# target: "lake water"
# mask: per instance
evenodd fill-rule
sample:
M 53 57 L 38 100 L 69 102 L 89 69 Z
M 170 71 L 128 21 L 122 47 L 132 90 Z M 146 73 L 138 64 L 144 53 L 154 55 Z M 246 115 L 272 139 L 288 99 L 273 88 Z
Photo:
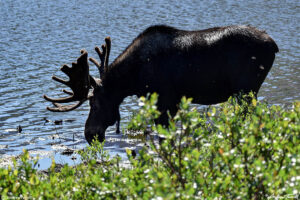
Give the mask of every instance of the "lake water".
M 63 64 L 71 64 L 80 54 L 80 49 L 85 48 L 91 56 L 95 57 L 94 46 L 102 44 L 106 36 L 110 36 L 112 40 L 111 61 L 119 55 L 141 31 L 151 25 L 158 24 L 164 24 L 187 30 L 202 29 L 217 26 L 236 24 L 249 24 L 267 31 L 279 46 L 280 51 L 277 55 L 272 69 L 262 87 L 258 97 L 274 104 L 289 104 L 296 100 L 300 100 L 300 54 L 299 50 L 300 18 L 300 2 L 296 0 L 279 0 L 267 1 L 263 0 L 247 1 L 223 0 L 201 1 L 197 0 L 177 1 L 139 1 L 117 0 L 108 1 L 94 0 L 38 0 L 22 0 L 6 1 L 2 0 L 0 4 L 0 150 L 0 161 L 2 165 L 9 164 L 9 157 L 19 155 L 25 147 L 34 155 L 40 155 L 41 169 L 49 166 L 53 157 L 58 163 L 65 163 L 74 164 L 79 161 L 63 154 L 66 149 L 81 149 L 87 145 L 83 134 L 85 121 L 89 111 L 89 107 L 86 103 L 75 111 L 64 113 L 53 113 L 46 110 L 49 105 L 42 97 L 43 93 L 53 97 L 60 92 L 61 85 L 51 80 L 53 74 L 61 76 L 59 69 Z M 115 127 L 110 127 L 107 131 L 105 148 L 113 155 L 118 154 L 122 157 L 126 157 L 125 148 L 135 148 L 142 145 L 139 141 L 115 134 Z M 133 110 L 138 110 L 136 97 L 127 97 L 121 107 L 122 126 L 126 128 L 126 123 Z M 95 66 L 91 65 L 91 72 L 94 76 L 98 74 Z M 20 125 L 23 130 L 19 134 L 16 128 Z M 54 120 L 63 120 L 61 124 L 56 125 Z

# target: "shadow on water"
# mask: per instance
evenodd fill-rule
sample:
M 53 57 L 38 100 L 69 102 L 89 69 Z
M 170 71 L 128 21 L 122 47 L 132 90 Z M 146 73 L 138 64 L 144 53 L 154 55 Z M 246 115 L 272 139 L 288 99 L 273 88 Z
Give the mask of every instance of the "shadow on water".
M 155 24 L 165 24 L 188 30 L 198 29 L 233 24 L 250 24 L 266 31 L 274 38 L 280 49 L 272 69 L 261 89 L 259 95 L 259 100 L 266 100 L 273 104 L 290 104 L 293 100 L 300 100 L 299 37 L 300 6 L 296 1 L 267 1 L 259 0 L 254 2 L 248 1 L 237 2 L 232 0 L 218 1 L 196 1 L 192 0 L 184 1 L 125 1 L 117 0 L 101 2 L 93 0 L 79 1 L 72 0 L 62 1 L 50 1 L 16 0 L 16 1 L 0 1 L 0 24 L 1 28 L 0 37 L 0 157 L 2 166 L 13 156 L 19 155 L 25 147 L 34 155 L 40 155 L 40 168 L 45 169 L 50 165 L 52 157 L 59 163 L 76 164 L 77 160 L 72 160 L 72 156 L 63 155 L 66 149 L 78 150 L 84 148 L 87 144 L 83 135 L 85 121 L 89 111 L 89 107 L 86 103 L 75 111 L 67 113 L 50 113 L 44 108 L 49 105 L 41 98 L 44 93 L 54 97 L 61 86 L 50 79 L 53 74 L 60 76 L 59 67 L 63 64 L 73 62 L 79 54 L 80 49 L 84 48 L 94 57 L 94 46 L 102 44 L 105 37 L 109 35 L 112 39 L 111 59 L 117 57 L 145 27 Z M 134 148 L 142 143 L 137 139 L 130 139 L 123 135 L 116 135 L 114 126 L 107 129 L 105 148 L 113 155 L 119 155 L 126 159 L 125 148 Z M 121 107 L 122 124 L 124 128 L 132 112 L 138 109 L 135 97 L 127 97 Z M 91 67 L 91 74 L 98 74 L 95 67 Z M 17 130 L 18 126 L 22 126 L 22 131 Z

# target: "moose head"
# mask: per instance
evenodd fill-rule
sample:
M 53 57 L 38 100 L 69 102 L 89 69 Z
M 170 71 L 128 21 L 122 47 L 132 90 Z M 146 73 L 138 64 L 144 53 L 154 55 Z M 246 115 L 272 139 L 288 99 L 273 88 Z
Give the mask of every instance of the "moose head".
M 47 107 L 48 110 L 55 112 L 65 112 L 73 110 L 82 105 L 85 101 L 89 100 L 90 106 L 90 112 L 85 127 L 85 137 L 89 144 L 95 138 L 102 142 L 105 137 L 105 131 L 109 125 L 110 126 L 117 122 L 117 134 L 119 131 L 119 120 L 120 122 L 119 106 L 115 106 L 114 101 L 108 91 L 106 91 L 102 84 L 102 80 L 109 69 L 108 63 L 111 46 L 111 41 L 108 36 L 105 40 L 106 45 L 102 45 L 102 52 L 97 46 L 95 49 L 100 59 L 100 64 L 95 58 L 89 58 L 89 60 L 97 66 L 100 74 L 100 79 L 92 77 L 89 73 L 88 54 L 86 50 L 81 50 L 81 56 L 78 58 L 76 63 L 72 63 L 72 67 L 65 65 L 60 69 L 69 77 L 69 81 L 53 76 L 52 79 L 71 88 L 72 92 L 64 89 L 62 91 L 71 96 L 67 97 L 54 99 L 44 95 L 45 99 L 53 103 L 54 107 Z M 69 103 L 72 102 L 78 102 L 70 105 L 63 105 L 59 103 Z M 93 92 L 89 92 L 91 88 Z

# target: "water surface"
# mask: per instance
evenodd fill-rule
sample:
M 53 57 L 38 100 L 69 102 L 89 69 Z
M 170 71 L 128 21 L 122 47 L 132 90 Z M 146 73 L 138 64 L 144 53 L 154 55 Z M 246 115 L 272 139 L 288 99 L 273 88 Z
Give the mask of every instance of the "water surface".
M 0 157 L 2 164 L 4 158 L 20 154 L 25 147 L 33 154 L 42 156 L 41 169 L 49 166 L 52 156 L 57 162 L 72 164 L 78 162 L 70 156 L 61 155 L 67 148 L 76 149 L 84 148 L 87 144 L 83 135 L 85 121 L 89 111 L 89 107 L 87 103 L 76 110 L 66 113 L 51 113 L 44 108 L 50 104 L 42 98 L 43 93 L 52 96 L 57 95 L 61 86 L 50 79 L 53 74 L 63 76 L 59 69 L 62 64 L 70 64 L 80 55 L 79 51 L 83 48 L 87 50 L 91 56 L 95 57 L 94 46 L 102 44 L 105 37 L 109 35 L 112 39 L 111 61 L 117 57 L 138 34 L 150 25 L 159 24 L 164 24 L 187 30 L 191 30 L 235 24 L 250 24 L 267 31 L 276 42 L 280 49 L 272 69 L 262 87 L 258 97 L 274 104 L 289 104 L 296 100 L 300 100 L 299 39 L 300 27 L 300 1 L 283 1 L 279 0 L 271 1 L 258 0 L 254 1 L 215 0 L 211 1 L 131 1 L 67 0 L 63 1 L 33 0 L 16 0 L 14 1 L 0 1 Z M 141 145 L 139 141 L 115 134 L 115 127 L 110 127 L 107 131 L 105 149 L 109 150 L 110 154 L 125 157 L 125 148 L 134 148 Z M 127 97 L 121 107 L 122 124 L 124 128 L 132 112 L 138 109 L 135 97 Z M 96 68 L 91 65 L 91 72 L 95 77 L 98 73 Z M 54 120 L 63 120 L 62 124 L 56 125 Z M 16 129 L 20 125 L 23 131 L 19 134 Z

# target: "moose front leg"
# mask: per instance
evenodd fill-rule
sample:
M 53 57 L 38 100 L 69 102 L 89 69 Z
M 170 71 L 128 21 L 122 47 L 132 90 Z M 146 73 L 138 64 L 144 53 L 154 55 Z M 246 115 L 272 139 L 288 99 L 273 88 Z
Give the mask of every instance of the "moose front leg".
M 120 116 L 119 107 L 118 109 L 117 115 L 116 126 L 116 133 L 119 134 L 120 132 Z
M 120 119 L 121 118 L 117 119 L 116 124 L 116 133 L 119 134 L 120 132 Z

